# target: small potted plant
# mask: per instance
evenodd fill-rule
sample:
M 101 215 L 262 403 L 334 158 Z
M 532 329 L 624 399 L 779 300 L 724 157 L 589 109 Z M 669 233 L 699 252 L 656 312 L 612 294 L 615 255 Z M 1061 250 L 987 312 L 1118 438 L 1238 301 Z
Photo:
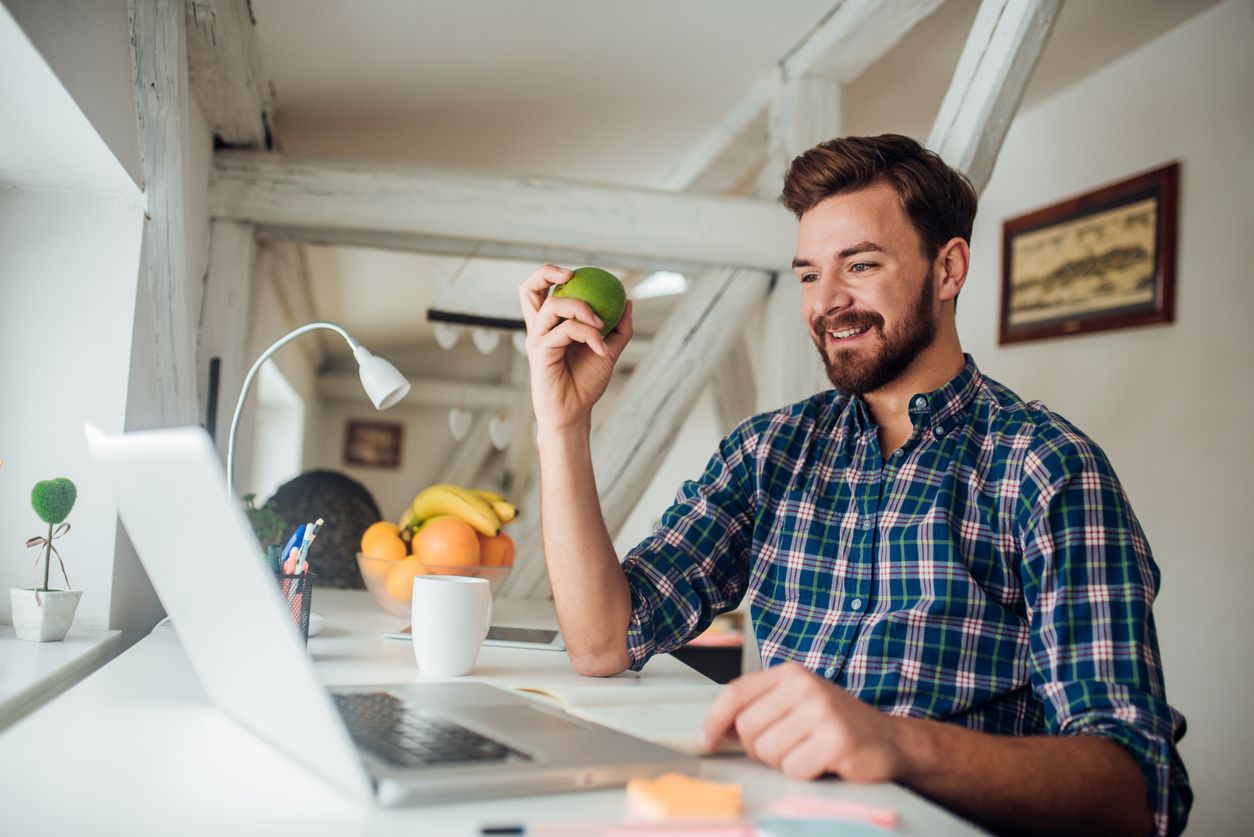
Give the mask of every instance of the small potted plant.
M 70 524 L 65 522 L 76 501 L 77 491 L 73 482 L 65 477 L 38 482 L 34 487 L 31 495 L 32 505 L 36 513 L 48 526 L 48 534 L 27 539 L 26 547 L 39 547 L 40 553 L 35 562 L 36 574 L 38 578 L 39 562 L 43 561 L 43 584 L 36 588 L 11 588 L 12 618 L 16 635 L 20 639 L 35 641 L 56 641 L 63 640 L 72 623 L 81 594 L 78 590 L 49 588 L 52 556 L 57 558 L 67 588 L 71 587 L 61 558 L 53 542 L 70 531 Z

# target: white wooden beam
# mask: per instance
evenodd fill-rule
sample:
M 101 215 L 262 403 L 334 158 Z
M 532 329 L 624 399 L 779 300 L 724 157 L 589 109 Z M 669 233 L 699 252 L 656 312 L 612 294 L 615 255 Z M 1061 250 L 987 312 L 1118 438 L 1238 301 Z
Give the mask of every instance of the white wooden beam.
M 160 411 L 164 425 L 188 424 L 197 420 L 194 314 L 199 307 L 200 282 L 189 282 L 186 198 L 187 96 L 187 61 L 182 0 L 135 0 L 130 6 L 137 103 L 147 209 L 142 248 L 141 285 L 148 300 L 153 323 L 153 349 Z
M 745 94 L 662 179 L 663 188 L 686 190 L 711 175 L 713 169 L 726 166 L 728 150 L 739 141 L 775 98 L 786 80 L 806 76 L 821 76 L 839 84 L 853 80 L 896 45 L 911 29 L 935 10 L 944 0 L 844 0 L 835 5 L 773 69 L 748 90 Z M 730 162 L 735 169 L 731 176 L 747 174 L 751 169 L 740 154 Z M 765 149 L 760 147 L 757 160 L 760 165 Z
M 319 228 L 262 225 L 257 227 L 257 235 L 265 241 L 289 244 L 305 243 L 333 246 L 349 246 L 462 257 L 505 259 L 535 264 L 548 263 L 571 265 L 602 264 L 618 268 L 643 271 L 672 270 L 683 272 L 702 268 L 706 265 L 646 253 L 624 254 L 610 254 L 569 246 L 520 242 L 499 242 L 429 235 L 407 231 L 383 231 L 327 227 Z
M 722 362 L 715 370 L 711 382 L 721 433 L 726 435 L 741 422 L 756 412 L 756 398 L 757 386 L 748 350 L 743 338 L 733 341 Z
M 410 378 L 411 389 L 400 405 L 404 407 L 452 408 L 459 406 L 475 411 L 499 409 L 502 397 L 500 384 L 465 383 L 454 380 L 434 378 Z M 349 372 L 331 372 L 317 376 L 317 389 L 320 396 L 328 401 L 352 403 L 366 406 L 370 403 L 356 374 Z M 529 392 L 525 387 L 511 386 L 506 393 L 506 398 L 511 400 L 519 394 Z
M 225 460 L 230 419 L 247 370 L 253 359 L 246 357 L 251 320 L 251 299 L 254 270 L 255 240 L 251 225 L 230 221 L 216 221 L 211 224 L 210 250 L 197 334 L 197 389 L 201 415 L 208 421 L 207 408 L 210 361 L 216 357 L 219 361 L 219 371 L 215 420 L 217 447 Z
M 470 431 L 461 442 L 453 441 L 450 436 L 449 443 L 452 449 L 445 461 L 427 482 L 436 482 L 475 487 L 475 481 L 487 460 L 494 452 L 489 433 L 489 423 L 495 412 L 491 409 L 485 409 L 475 414 Z
M 228 146 L 244 148 L 271 148 L 272 87 L 262 70 L 254 30 L 250 0 L 185 0 L 189 73 L 192 88 L 215 138 Z
M 1031 74 L 1051 33 L 1062 5 L 1061 0 L 984 0 L 978 13 L 926 145 L 938 153 L 949 165 L 965 173 L 979 193 L 986 186 L 1006 133 L 1021 100 Z
M 601 263 L 615 264 L 617 256 L 645 255 L 663 260 L 712 264 L 727 263 L 772 270 L 791 251 L 793 232 L 789 218 L 771 203 L 740 198 L 682 195 L 659 191 L 423 167 L 295 158 L 246 152 L 218 152 L 210 190 L 210 215 L 280 227 L 350 233 L 373 232 L 573 249 L 596 255 Z
M 648 485 L 674 438 L 674 431 L 690 411 L 706 380 L 738 338 L 740 329 L 765 296 L 769 278 L 764 272 L 737 268 L 715 270 L 692 279 L 687 292 L 655 339 L 653 356 L 667 359 L 665 363 L 649 362 L 630 377 L 611 414 L 600 417 L 592 435 L 592 454 L 600 504 L 610 534 L 619 530 Z M 539 527 L 520 530 L 518 545 L 520 559 L 507 583 L 507 590 L 518 596 L 547 597 L 550 591 L 543 565 Z M 524 507 L 539 506 L 538 486 L 534 485 L 525 495 Z
M 786 78 L 807 74 L 821 75 L 839 83 L 851 82 L 902 40 L 910 30 L 940 6 L 943 0 L 844 0 L 834 6 L 828 13 L 782 61 Z

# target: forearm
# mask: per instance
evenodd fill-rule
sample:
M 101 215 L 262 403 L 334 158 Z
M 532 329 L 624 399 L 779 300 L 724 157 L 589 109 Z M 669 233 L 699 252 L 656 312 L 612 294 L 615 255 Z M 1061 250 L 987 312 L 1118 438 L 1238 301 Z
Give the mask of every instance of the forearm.
M 591 461 L 587 426 L 541 434 L 538 440 L 541 477 L 541 520 L 544 551 L 556 609 L 573 666 L 582 674 L 605 676 L 627 669 L 627 630 L 631 614 L 631 598 L 628 585 L 614 550 L 599 503 Z
M 1142 837 L 1152 832 L 1153 822 L 1143 778 L 1134 759 L 1117 743 L 1096 736 L 1034 737 L 1016 738 L 984 734 L 949 724 L 917 719 L 899 719 L 900 746 L 904 762 L 897 778 L 900 783 L 999 833 L 1127 834 Z

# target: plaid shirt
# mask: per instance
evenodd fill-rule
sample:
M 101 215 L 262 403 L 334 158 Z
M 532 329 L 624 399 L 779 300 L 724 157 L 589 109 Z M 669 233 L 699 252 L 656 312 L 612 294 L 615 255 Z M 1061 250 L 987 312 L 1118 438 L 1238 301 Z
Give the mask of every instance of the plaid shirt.
M 912 436 L 884 462 L 873 420 L 863 400 L 831 391 L 744 422 L 721 443 L 700 480 L 685 482 L 657 529 L 623 560 L 634 603 L 627 644 L 632 668 L 638 671 L 652 655 L 679 648 L 746 596 L 764 665 L 794 660 L 889 714 L 947 720 L 987 733 L 1009 735 L 1100 735 L 1124 745 L 1143 770 L 1159 834 L 1182 830 L 1193 796 L 1174 744 L 1184 732 L 1184 718 L 1167 704 L 1151 607 L 1160 579 L 1146 539 L 1108 460 L 1094 442 L 1038 402 L 1028 403 L 980 373 L 968 355 L 964 370 L 944 387 L 911 399 Z

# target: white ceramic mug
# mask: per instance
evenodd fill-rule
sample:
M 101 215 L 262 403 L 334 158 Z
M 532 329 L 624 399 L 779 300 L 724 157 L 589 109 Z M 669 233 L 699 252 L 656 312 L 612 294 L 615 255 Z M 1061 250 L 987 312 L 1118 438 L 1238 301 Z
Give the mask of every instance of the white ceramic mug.
M 488 579 L 454 576 L 428 575 L 414 577 L 411 607 L 412 642 L 418 669 L 425 674 L 440 676 L 457 676 L 469 674 L 473 668 L 491 622 L 492 601 Z

